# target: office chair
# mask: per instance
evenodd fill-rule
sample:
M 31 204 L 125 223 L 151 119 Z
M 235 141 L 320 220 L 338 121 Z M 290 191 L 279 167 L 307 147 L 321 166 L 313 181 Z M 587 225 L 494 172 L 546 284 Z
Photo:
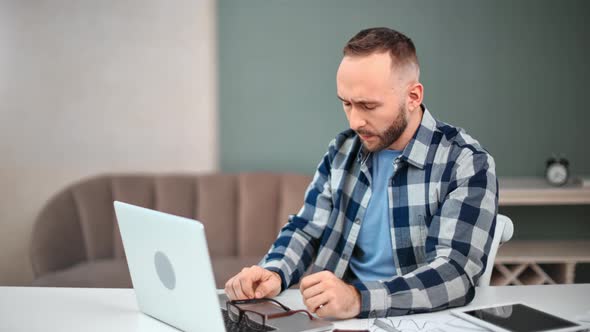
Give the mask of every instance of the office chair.
M 500 245 L 505 243 L 509 241 L 513 236 L 514 228 L 512 220 L 508 217 L 504 215 L 498 214 L 496 221 L 496 227 L 494 232 L 493 239 L 489 254 L 487 263 L 484 272 L 479 279 L 476 286 L 490 286 L 491 277 L 494 266 L 494 262 Z

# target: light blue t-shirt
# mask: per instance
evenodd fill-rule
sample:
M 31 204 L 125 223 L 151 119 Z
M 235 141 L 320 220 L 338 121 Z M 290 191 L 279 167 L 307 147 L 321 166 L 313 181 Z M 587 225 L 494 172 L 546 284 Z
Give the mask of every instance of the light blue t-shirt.
M 372 194 L 362 223 L 354 252 L 350 260 L 350 267 L 360 281 L 390 280 L 396 274 L 391 239 L 388 185 L 393 174 L 393 162 L 403 151 L 387 150 L 382 150 L 373 154 L 372 165 Z

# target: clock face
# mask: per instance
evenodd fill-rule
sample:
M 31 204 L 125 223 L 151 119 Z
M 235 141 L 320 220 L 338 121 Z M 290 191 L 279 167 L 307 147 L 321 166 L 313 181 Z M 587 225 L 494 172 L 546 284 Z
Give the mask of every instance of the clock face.
M 568 175 L 567 169 L 564 165 L 560 164 L 553 164 L 548 167 L 547 172 L 547 179 L 550 183 L 560 185 L 564 184 L 567 181 Z

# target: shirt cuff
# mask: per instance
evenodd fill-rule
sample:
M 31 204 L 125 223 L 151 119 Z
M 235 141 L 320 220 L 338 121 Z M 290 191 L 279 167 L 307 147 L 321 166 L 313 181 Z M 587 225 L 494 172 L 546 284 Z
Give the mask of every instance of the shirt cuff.
M 281 280 L 281 292 L 288 288 L 287 285 L 286 277 L 284 273 L 279 267 L 273 266 L 268 266 L 262 265 L 262 267 L 270 271 L 275 272 L 280 276 Z
M 360 318 L 366 318 L 385 317 L 389 308 L 389 291 L 382 282 L 376 281 L 363 282 L 361 281 L 356 281 L 351 284 L 359 291 L 361 298 L 361 310 L 358 316 Z

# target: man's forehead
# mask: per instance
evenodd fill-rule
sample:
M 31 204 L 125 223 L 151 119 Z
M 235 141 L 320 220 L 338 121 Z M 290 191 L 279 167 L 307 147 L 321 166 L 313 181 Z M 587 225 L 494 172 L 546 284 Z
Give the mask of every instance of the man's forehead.
M 370 98 L 369 94 L 378 90 L 383 93 L 393 87 L 398 81 L 392 71 L 389 55 L 385 54 L 383 58 L 367 56 L 361 57 L 353 57 L 345 56 L 338 70 L 336 77 L 339 92 L 341 97 L 352 98 L 356 98 L 365 97 Z
M 364 75 L 364 77 L 346 77 L 337 79 L 337 84 L 336 88 L 337 97 L 343 101 L 358 103 L 382 103 L 386 97 L 386 96 L 395 91 L 394 82 L 389 79 L 378 79 L 369 75 Z
M 410 62 L 403 65 L 400 64 L 394 65 L 390 54 L 386 52 L 380 52 L 367 55 L 347 55 L 343 57 L 336 75 L 337 81 L 344 83 L 356 81 L 360 79 L 369 80 L 369 83 L 382 83 L 393 84 L 394 89 L 397 85 L 419 80 L 419 66 Z

